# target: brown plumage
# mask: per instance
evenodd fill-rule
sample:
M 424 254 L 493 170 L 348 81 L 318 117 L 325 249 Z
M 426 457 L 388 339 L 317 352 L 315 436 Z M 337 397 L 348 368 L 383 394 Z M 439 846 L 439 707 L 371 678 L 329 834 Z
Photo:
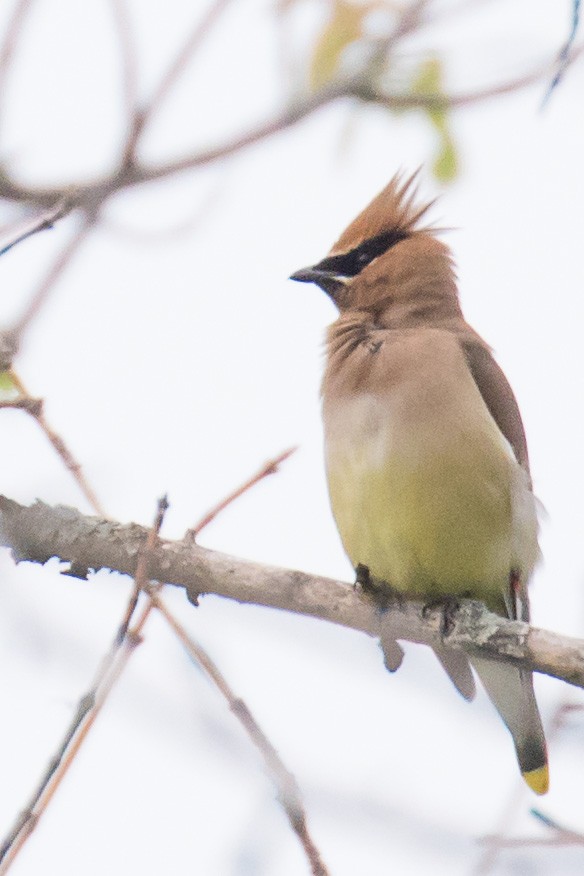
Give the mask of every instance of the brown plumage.
M 404 182 L 398 175 L 353 221 L 321 262 L 295 273 L 292 279 L 319 284 L 339 307 L 339 318 L 328 328 L 326 368 L 323 383 L 323 413 L 328 480 L 333 512 L 346 550 L 354 566 L 368 567 L 371 577 L 411 596 L 433 599 L 470 595 L 484 600 L 493 611 L 528 619 L 527 582 L 538 557 L 537 526 L 524 431 L 514 394 L 486 343 L 463 319 L 451 251 L 422 220 L 431 204 L 416 206 L 413 176 Z M 514 738 L 521 769 L 529 785 L 540 794 L 547 789 L 545 742 L 529 673 L 507 665 L 473 658 L 472 662 Z M 465 656 L 442 647 L 437 654 L 462 694 L 471 699 L 475 689 Z
M 520 463 L 528 470 L 528 456 L 523 426 L 516 400 L 503 372 L 492 357 L 490 348 L 465 321 L 459 303 L 453 260 L 449 248 L 435 237 L 436 232 L 430 225 L 420 226 L 420 221 L 434 203 L 429 202 L 420 207 L 415 205 L 415 192 L 411 191 L 418 172 L 402 182 L 399 173 L 348 227 L 331 249 L 328 257 L 314 269 L 362 246 L 365 242 L 386 234 L 392 242 L 383 253 L 383 258 L 376 258 L 360 271 L 358 284 L 352 284 L 350 298 L 345 286 L 332 296 L 342 312 L 346 310 L 360 311 L 371 316 L 370 320 L 359 317 L 363 331 L 371 331 L 371 326 L 390 329 L 411 328 L 428 324 L 454 332 L 462 345 L 471 371 L 491 414 L 514 450 Z M 345 328 L 335 324 L 331 329 L 330 343 L 338 346 Z
M 365 240 L 370 239 L 387 232 L 391 233 L 397 238 L 427 230 L 419 226 L 420 221 L 435 201 L 428 202 L 422 206 L 416 205 L 414 183 L 419 174 L 418 170 L 404 182 L 399 174 L 395 175 L 387 185 L 351 223 L 330 250 L 330 255 L 344 253 L 358 246 Z

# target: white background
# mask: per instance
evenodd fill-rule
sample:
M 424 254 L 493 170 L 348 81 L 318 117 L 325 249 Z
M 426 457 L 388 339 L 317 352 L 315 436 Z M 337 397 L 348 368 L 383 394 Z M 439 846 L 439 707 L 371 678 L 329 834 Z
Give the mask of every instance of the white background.
M 330 513 L 323 474 L 319 398 L 323 330 L 336 313 L 320 290 L 287 282 L 289 273 L 322 257 L 345 226 L 398 169 L 422 165 L 422 198 L 441 192 L 428 170 L 437 142 L 423 112 L 395 115 L 342 102 L 221 164 L 122 194 L 108 205 L 105 224 L 80 251 L 27 336 L 15 367 L 33 394 L 45 398 L 47 418 L 72 448 L 110 516 L 150 524 L 158 496 L 168 491 L 171 504 L 162 535 L 178 538 L 215 502 L 277 453 L 295 443 L 301 448 L 284 467 L 234 504 L 200 537 L 203 545 L 260 561 L 351 580 Z M 519 781 L 511 741 L 482 691 L 472 706 L 459 699 L 430 653 L 409 645 L 401 672 L 389 676 L 374 641 L 335 626 L 206 597 L 196 611 L 177 590 L 166 597 L 187 628 L 204 644 L 262 725 L 302 788 L 313 836 L 333 876 L 472 873 L 481 853 L 476 839 L 493 831 Z M 458 265 L 462 303 L 469 320 L 494 348 L 519 398 L 529 441 L 535 489 L 546 510 L 541 539 L 545 560 L 535 577 L 532 599 L 534 623 L 570 635 L 584 636 L 583 576 L 584 316 L 582 66 L 574 65 L 544 111 L 539 108 L 548 82 L 453 113 L 452 126 L 461 166 L 457 181 L 444 190 L 432 216 L 455 230 L 447 235 Z M 308 868 L 257 755 L 235 720 L 159 618 L 155 618 L 47 814 L 12 869 L 15 874 L 203 874 L 207 876 L 297 876 Z M 0 674 L 4 717 L 0 725 L 0 829 L 3 833 L 23 806 L 113 636 L 131 587 L 129 580 L 103 571 L 87 582 L 59 575 L 57 565 L 15 568 L 7 554 L 0 557 Z M 32 185 L 72 184 L 109 172 L 119 152 L 124 123 L 119 46 L 108 2 L 38 1 L 31 12 L 0 107 L 0 156 L 20 179 Z M 287 95 L 270 2 L 233 2 L 149 129 L 140 155 L 153 163 L 220 142 L 270 115 Z M 554 57 L 570 29 L 570 3 L 515 1 L 436 5 L 452 13 L 401 46 L 396 73 L 433 49 L 446 59 L 447 89 L 454 94 L 506 80 Z M 10 410 L 0 420 L 1 492 L 23 503 L 41 499 L 91 510 L 32 419 Z M 509 826 L 517 836 L 552 836 L 528 812 L 532 804 L 571 829 L 584 830 L 582 719 L 575 715 L 551 744 L 551 791 L 543 801 L 522 793 Z M 142 99 L 148 97 L 205 5 L 175 0 L 152 4 L 130 3 Z M 75 229 L 73 216 L 10 252 L 0 262 L 0 325 L 19 314 L 53 257 Z M 576 849 L 524 848 L 500 855 L 494 873 L 581 874 L 583 851 Z M 301 70 L 322 18 L 308 2 L 293 15 L 295 61 Z M 537 690 L 545 722 L 562 701 L 583 702 L 578 690 L 538 677 Z M 4 22 L 15 4 L 4 1 L 0 13 Z M 5 205 L 5 224 L 21 215 Z

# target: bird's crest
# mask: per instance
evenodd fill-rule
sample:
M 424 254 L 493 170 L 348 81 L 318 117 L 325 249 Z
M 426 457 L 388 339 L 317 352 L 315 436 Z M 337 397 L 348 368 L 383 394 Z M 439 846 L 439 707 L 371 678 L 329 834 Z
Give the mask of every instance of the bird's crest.
M 343 233 L 330 251 L 330 255 L 344 253 L 355 248 L 365 241 L 383 235 L 395 236 L 396 240 L 404 239 L 414 233 L 428 229 L 418 227 L 418 222 L 433 204 L 433 200 L 421 206 L 416 204 L 417 188 L 413 185 L 419 173 L 419 169 L 404 181 L 402 172 L 398 172 L 389 183 L 356 218 Z

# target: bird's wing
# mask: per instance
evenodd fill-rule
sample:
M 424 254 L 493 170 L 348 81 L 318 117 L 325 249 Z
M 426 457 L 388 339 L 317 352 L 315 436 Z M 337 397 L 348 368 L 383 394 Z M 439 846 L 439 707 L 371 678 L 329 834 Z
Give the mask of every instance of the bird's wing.
M 481 338 L 472 330 L 460 338 L 467 363 L 474 380 L 489 411 L 501 432 L 511 446 L 517 460 L 530 478 L 528 452 L 524 428 L 516 399 L 504 373 L 495 360 L 489 348 Z M 529 603 L 526 580 L 518 578 L 516 580 L 510 579 L 508 591 L 503 594 L 508 614 L 511 619 L 529 620 Z
M 502 370 L 496 362 L 487 346 L 475 333 L 461 338 L 461 344 L 470 370 L 474 380 L 488 409 L 504 437 L 508 440 L 520 465 L 529 473 L 529 464 L 526 440 L 522 420 L 514 394 Z
M 522 773 L 528 785 L 537 793 L 545 793 L 548 785 L 548 771 L 545 738 L 533 691 L 532 672 L 504 663 L 471 656 L 471 661 L 492 701 L 512 735 Z M 512 448 L 519 463 L 529 475 L 529 463 L 525 434 L 518 406 L 512 390 L 503 372 L 494 359 L 487 345 L 474 333 L 460 338 L 469 368 L 488 410 Z M 509 591 L 504 597 L 510 618 L 529 619 L 529 607 L 526 582 L 511 577 Z

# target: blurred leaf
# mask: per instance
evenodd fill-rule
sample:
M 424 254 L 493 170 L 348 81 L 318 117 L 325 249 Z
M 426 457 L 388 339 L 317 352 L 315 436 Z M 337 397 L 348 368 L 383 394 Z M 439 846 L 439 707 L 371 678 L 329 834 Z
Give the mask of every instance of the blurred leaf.
M 358 5 L 342 0 L 332 0 L 331 14 L 317 40 L 310 64 L 309 82 L 311 89 L 316 91 L 333 79 L 337 71 L 342 53 L 348 45 L 359 40 L 362 36 L 364 19 L 368 16 L 372 9 L 377 7 L 377 2 L 366 3 Z
M 458 171 L 458 163 L 456 149 L 453 140 L 448 136 L 444 136 L 442 140 L 442 147 L 438 155 L 433 162 L 432 169 L 435 176 L 440 182 L 450 182 L 455 178 Z
M 456 175 L 458 167 L 456 147 L 450 131 L 449 120 L 449 112 L 447 107 L 434 106 L 422 108 L 439 135 L 439 151 L 433 163 L 432 168 L 435 177 L 442 182 L 450 182 Z M 423 62 L 412 85 L 412 93 L 419 94 L 445 95 L 443 87 L 442 63 L 439 59 L 435 58 Z
M 16 395 L 20 395 L 18 388 L 15 384 L 9 371 L 0 372 L 0 395 L 12 398 Z

